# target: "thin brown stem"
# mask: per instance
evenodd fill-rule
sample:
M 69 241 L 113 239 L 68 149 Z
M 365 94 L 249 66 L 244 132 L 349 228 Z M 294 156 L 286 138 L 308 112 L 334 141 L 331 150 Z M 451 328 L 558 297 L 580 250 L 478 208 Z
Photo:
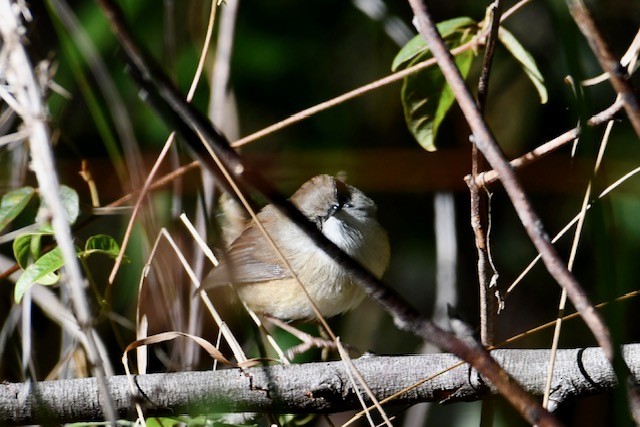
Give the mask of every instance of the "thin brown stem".
M 514 169 L 518 169 L 540 159 L 573 141 L 580 135 L 580 128 L 576 127 L 541 145 L 535 149 L 511 161 L 510 166 Z M 587 121 L 587 125 L 592 126 L 597 126 L 607 122 L 612 119 L 622 109 L 623 105 L 620 100 L 616 100 L 611 106 L 595 115 Z M 488 170 L 477 175 L 475 179 L 475 184 L 480 187 L 485 187 L 494 183 L 500 179 L 499 173 L 495 170 Z M 468 175 L 465 178 L 468 184 L 472 176 Z
M 410 75 L 427 68 L 434 66 L 436 63 L 434 57 L 380 79 L 345 93 L 336 97 L 293 114 L 288 118 L 238 140 L 232 143 L 232 147 L 239 147 L 250 143 L 282 129 L 304 120 L 320 112 L 334 107 L 347 101 L 363 95 L 367 93 L 403 79 Z M 452 55 L 456 55 L 474 48 L 476 42 L 474 39 L 451 50 Z
M 481 113 L 484 113 L 488 92 L 489 82 L 494 54 L 496 42 L 498 38 L 498 32 L 500 24 L 502 9 L 502 0 L 495 0 L 488 8 L 487 16 L 490 17 L 489 28 L 489 34 L 485 46 L 485 50 L 481 72 L 479 79 L 477 99 L 478 107 Z M 485 22 L 489 21 L 487 18 Z
M 480 312 L 480 335 L 482 344 L 487 347 L 493 345 L 495 340 L 495 329 L 498 305 L 492 294 L 492 288 L 496 281 L 491 279 L 496 275 L 496 271 L 490 268 L 494 265 L 490 262 L 489 229 L 488 225 L 490 220 L 488 210 L 482 208 L 490 203 L 490 197 L 482 198 L 475 180 L 480 168 L 480 163 L 485 162 L 476 145 L 472 143 L 472 173 L 473 179 L 470 186 L 471 225 L 474 233 L 478 259 L 478 276 Z M 487 7 L 485 25 L 489 25 L 488 37 L 486 41 L 482 67 L 477 89 L 477 103 L 479 111 L 484 114 L 488 93 L 490 77 L 502 10 L 502 0 L 496 0 Z M 486 427 L 492 426 L 494 422 L 495 400 L 491 397 L 482 400 L 480 427 Z
M 276 132 L 310 117 L 315 114 L 341 104 L 347 101 L 392 83 L 399 81 L 412 74 L 429 67 L 433 66 L 436 62 L 433 57 L 427 60 L 378 80 L 301 111 L 293 114 L 288 118 L 238 140 L 232 143 L 232 147 L 238 147 L 255 141 L 272 133 Z M 474 49 L 478 44 L 477 39 L 481 39 L 487 35 L 481 33 L 478 37 L 451 50 L 452 55 L 456 55 L 470 49 Z M 518 3 L 507 10 L 502 16 L 499 22 L 504 22 L 507 18 L 511 16 L 532 0 L 523 0 Z
M 486 210 L 480 209 L 483 204 L 474 178 L 469 186 L 471 203 L 471 224 L 474 232 L 478 258 L 478 274 L 480 293 L 480 324 L 481 342 L 486 346 L 493 345 L 495 329 L 495 318 L 497 311 L 497 304 L 491 294 L 491 287 L 493 272 L 490 271 L 489 253 L 490 249 L 487 244 L 486 228 L 488 221 Z M 484 55 L 482 68 L 478 84 L 477 104 L 480 112 L 484 112 L 488 94 L 489 81 L 492 65 L 502 9 L 501 0 L 496 0 L 488 7 L 485 21 L 489 26 L 488 36 Z M 472 144 L 472 176 L 475 178 L 483 160 L 476 146 Z

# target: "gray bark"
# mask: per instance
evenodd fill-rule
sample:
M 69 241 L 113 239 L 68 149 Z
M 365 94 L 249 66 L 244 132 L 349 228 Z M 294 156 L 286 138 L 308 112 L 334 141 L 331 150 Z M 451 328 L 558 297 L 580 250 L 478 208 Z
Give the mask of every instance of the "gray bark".
M 342 361 L 284 366 L 257 367 L 243 370 L 234 368 L 215 371 L 151 374 L 133 377 L 138 390 L 133 399 L 125 376 L 109 377 L 108 386 L 119 418 L 135 418 L 133 400 L 142 404 L 146 415 L 201 414 L 227 412 L 328 413 L 360 408 L 352 385 L 349 381 Z M 0 421 L 4 424 L 28 424 L 50 422 L 62 423 L 103 419 L 96 378 L 31 383 L 5 383 L 0 385 Z M 432 354 L 416 356 L 365 356 L 353 361 L 378 399 L 382 399 L 422 379 L 433 375 L 458 363 L 459 359 L 449 354 Z M 555 406 L 569 398 L 610 391 L 617 385 L 613 372 L 600 348 L 558 350 L 551 400 Z M 427 401 L 446 403 L 476 400 L 496 391 L 468 366 L 464 364 L 430 380 L 395 400 L 395 404 L 410 404 Z M 542 395 L 550 350 L 495 350 L 491 355 L 532 395 Z M 640 376 L 640 344 L 624 345 L 624 356 L 637 383 Z

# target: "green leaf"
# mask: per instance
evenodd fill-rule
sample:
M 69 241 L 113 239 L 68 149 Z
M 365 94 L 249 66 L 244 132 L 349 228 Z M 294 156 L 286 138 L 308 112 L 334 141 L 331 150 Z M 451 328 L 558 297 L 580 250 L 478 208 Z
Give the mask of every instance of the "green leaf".
M 47 222 L 40 225 L 36 234 L 45 235 L 51 235 L 55 234 L 55 233 L 51 224 Z
M 47 286 L 50 286 L 55 284 L 59 281 L 60 277 L 57 273 L 53 272 L 48 272 L 39 277 L 36 283 Z
M 0 203 L 0 230 L 4 229 L 6 226 L 22 212 L 35 192 L 34 188 L 26 186 L 9 192 L 2 196 Z
M 22 269 L 26 269 L 30 261 L 31 257 L 31 245 L 32 235 L 28 234 L 24 234 L 19 236 L 14 240 L 13 244 L 13 248 L 14 256 L 18 264 Z
M 531 55 L 509 31 L 500 26 L 498 34 L 499 39 L 511 54 L 520 64 L 528 77 L 534 85 L 539 95 L 541 103 L 544 104 L 548 101 L 548 95 L 547 90 L 544 84 L 544 79 L 538 68 L 534 59 Z
M 59 247 L 57 247 L 45 254 L 28 267 L 20 277 L 15 285 L 14 294 L 15 303 L 19 303 L 27 290 L 35 283 L 40 283 L 44 285 L 51 285 L 57 282 L 59 277 L 55 272 L 61 268 L 64 264 L 62 253 Z
M 455 100 L 453 94 L 439 68 L 428 68 L 405 78 L 401 93 L 405 116 L 408 128 L 421 146 L 428 151 L 436 151 L 435 142 L 439 126 Z M 455 61 L 464 79 L 468 75 L 474 56 L 473 51 L 467 51 L 456 56 Z M 451 48 L 467 42 L 473 37 L 468 31 L 449 36 L 446 44 Z M 424 59 L 420 56 L 413 60 L 420 61 Z
M 62 185 L 60 187 L 60 195 L 66 217 L 70 224 L 74 223 L 79 215 L 79 198 L 77 192 L 68 186 Z M 40 220 L 42 222 L 50 217 L 47 205 L 44 199 L 41 198 L 41 204 L 36 221 Z
M 65 185 L 61 185 L 60 190 L 61 199 L 66 212 L 67 218 L 70 224 L 74 223 L 79 215 L 79 196 L 75 190 Z
M 26 269 L 31 262 L 40 256 L 40 241 L 42 236 L 49 235 L 53 235 L 52 231 L 43 230 L 43 231 L 31 233 L 26 233 L 19 236 L 14 240 L 13 247 L 14 256 L 17 262 L 22 269 Z
M 79 256 L 83 258 L 95 253 L 106 255 L 112 258 L 116 258 L 120 251 L 120 247 L 114 238 L 110 236 L 102 234 L 98 234 L 89 238 L 85 245 L 85 249 L 79 253 Z
M 394 59 L 391 68 L 394 72 L 407 67 L 416 57 L 421 56 L 420 60 L 413 63 L 420 62 L 427 59 L 431 55 L 421 55 L 428 54 L 428 49 L 422 36 L 418 34 L 405 45 L 398 53 Z M 478 23 L 469 17 L 459 17 L 441 22 L 437 24 L 438 31 L 445 40 L 457 31 L 474 26 Z

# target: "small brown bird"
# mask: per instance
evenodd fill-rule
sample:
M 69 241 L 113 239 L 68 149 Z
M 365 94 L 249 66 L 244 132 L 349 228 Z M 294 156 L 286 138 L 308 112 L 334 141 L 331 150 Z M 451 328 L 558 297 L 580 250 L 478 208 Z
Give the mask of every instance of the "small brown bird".
M 387 234 L 376 219 L 376 204 L 358 189 L 328 175 L 319 175 L 304 183 L 293 195 L 290 200 L 309 220 L 313 221 L 326 237 L 379 278 L 389 265 L 390 249 Z M 222 263 L 210 273 L 203 285 L 205 289 L 231 284 L 236 288 L 241 299 L 256 313 L 284 320 L 312 319 L 316 317 L 305 294 L 252 220 L 230 246 Z M 364 299 L 365 294 L 333 260 L 320 249 L 294 224 L 271 205 L 266 205 L 257 216 L 296 274 L 323 316 L 328 317 L 342 313 L 354 308 Z

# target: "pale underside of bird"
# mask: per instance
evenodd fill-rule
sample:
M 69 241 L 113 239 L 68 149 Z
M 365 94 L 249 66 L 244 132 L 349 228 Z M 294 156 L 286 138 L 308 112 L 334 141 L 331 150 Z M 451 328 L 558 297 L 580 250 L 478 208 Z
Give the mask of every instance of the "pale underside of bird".
M 257 313 L 285 320 L 311 319 L 316 317 L 309 300 L 313 301 L 324 317 L 330 317 L 353 309 L 365 298 L 364 293 L 338 264 L 323 251 L 300 229 L 271 205 L 267 205 L 256 215 L 269 235 L 289 263 L 299 282 L 281 260 L 252 219 L 227 250 L 221 264 L 211 272 L 204 282 L 205 289 L 231 284 L 248 307 Z M 328 175 L 319 175 L 309 180 L 298 189 L 291 198 L 291 202 L 311 221 L 317 226 L 328 239 L 378 277 L 382 276 L 389 262 L 390 251 L 387 233 L 376 220 L 376 204 L 359 190 Z

